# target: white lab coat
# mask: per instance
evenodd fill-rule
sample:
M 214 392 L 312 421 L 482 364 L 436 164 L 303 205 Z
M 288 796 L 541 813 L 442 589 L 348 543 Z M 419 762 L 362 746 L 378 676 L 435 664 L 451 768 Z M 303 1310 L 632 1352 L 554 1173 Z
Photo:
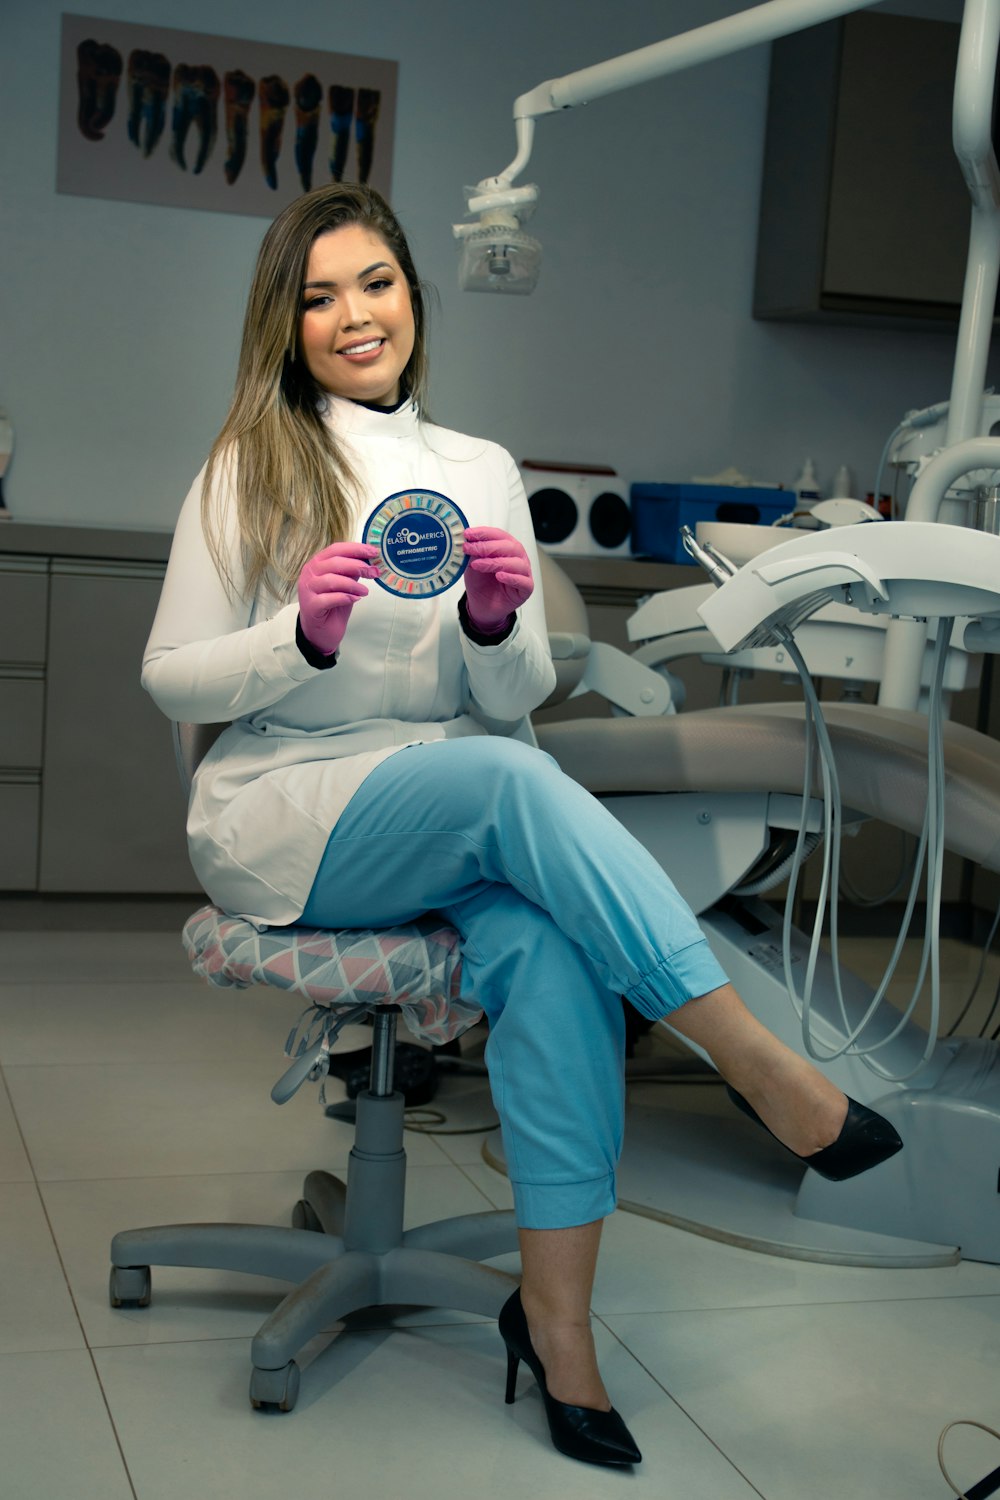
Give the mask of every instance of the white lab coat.
M 471 524 L 501 527 L 520 539 L 530 556 L 537 585 L 509 636 L 497 646 L 478 646 L 461 631 L 457 611 L 462 582 L 430 600 L 400 599 L 371 581 L 369 595 L 355 606 L 334 668 L 316 670 L 305 661 L 294 640 L 298 606 L 260 597 L 252 608 L 227 593 L 208 551 L 201 523 L 202 474 L 198 476 L 181 509 L 159 605 L 143 662 L 142 682 L 164 713 L 175 720 L 204 723 L 233 720 L 196 772 L 189 809 L 188 833 L 192 864 L 207 893 L 220 906 L 261 926 L 291 922 L 301 915 L 331 830 L 357 788 L 377 763 L 409 744 L 482 733 L 515 723 L 546 699 L 554 686 L 529 508 L 515 463 L 499 446 L 421 422 L 411 403 L 388 415 L 331 396 L 326 415 L 365 488 L 351 536 L 359 540 L 369 513 L 389 495 L 415 486 L 441 492 L 455 502 Z M 238 538 L 226 477 L 219 480 L 227 552 L 237 580 L 241 575 Z

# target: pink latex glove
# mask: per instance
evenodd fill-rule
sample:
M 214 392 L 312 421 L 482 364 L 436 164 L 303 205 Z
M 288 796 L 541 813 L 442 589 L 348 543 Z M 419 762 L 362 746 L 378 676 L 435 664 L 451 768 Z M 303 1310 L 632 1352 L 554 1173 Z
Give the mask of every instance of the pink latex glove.
M 302 568 L 297 585 L 301 629 L 307 640 L 323 655 L 332 655 L 342 642 L 354 604 L 370 592 L 361 579 L 378 577 L 378 569 L 371 564 L 379 549 L 370 545 L 352 541 L 333 543 L 315 554 Z
M 512 613 L 522 606 L 533 592 L 534 584 L 530 563 L 523 545 L 506 531 L 495 527 L 481 526 L 466 529 L 464 550 L 470 560 L 465 576 L 468 615 L 472 625 L 484 634 L 498 633 Z

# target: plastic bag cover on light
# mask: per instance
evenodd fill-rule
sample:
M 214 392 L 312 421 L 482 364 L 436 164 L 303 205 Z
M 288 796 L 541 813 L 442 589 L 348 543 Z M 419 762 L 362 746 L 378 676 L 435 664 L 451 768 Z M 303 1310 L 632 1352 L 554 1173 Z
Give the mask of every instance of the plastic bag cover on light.
M 467 291 L 484 291 L 526 295 L 536 287 L 540 268 L 541 244 L 520 230 L 485 227 L 463 240 L 459 270 L 460 289 Z

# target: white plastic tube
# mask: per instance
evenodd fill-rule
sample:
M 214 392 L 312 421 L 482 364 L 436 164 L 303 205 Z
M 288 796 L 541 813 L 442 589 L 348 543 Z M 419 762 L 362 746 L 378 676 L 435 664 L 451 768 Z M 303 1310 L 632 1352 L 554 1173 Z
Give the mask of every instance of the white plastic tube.
M 540 116 L 588 103 L 595 99 L 688 68 L 867 7 L 874 0 L 768 0 L 765 4 L 605 61 L 541 83 L 516 99 L 513 107 L 518 149 L 515 159 L 499 176 L 499 180 L 510 183 L 529 162 L 533 136 L 529 123 Z
M 955 80 L 952 125 L 953 147 L 969 191 L 972 205 L 968 253 L 945 442 L 948 447 L 970 440 L 981 431 L 983 395 L 1000 268 L 1000 171 L 993 143 L 994 88 L 997 56 L 1000 45 L 1000 0 L 965 0 Z
M 1000 40 L 1000 7 L 995 0 L 965 0 L 956 74 L 956 84 L 953 105 L 953 147 L 974 204 L 981 209 L 1000 207 L 1000 170 L 992 144 L 992 128 L 995 61 Z
M 769 0 L 765 4 L 563 76 L 541 84 L 515 101 L 514 117 L 536 116 L 584 104 L 596 98 L 729 54 L 867 7 L 873 0 Z
M 982 425 L 983 394 L 1000 269 L 1000 174 L 992 140 L 994 80 L 1000 36 L 1000 0 L 965 0 L 953 105 L 953 146 L 972 198 L 970 237 L 944 450 L 927 465 L 915 483 L 906 506 L 906 521 L 936 521 L 946 493 L 957 480 L 976 469 L 1000 468 L 1000 440 L 975 438 Z M 891 620 L 887 629 L 879 706 L 914 710 L 918 707 L 927 631 L 926 623 L 909 620 Z

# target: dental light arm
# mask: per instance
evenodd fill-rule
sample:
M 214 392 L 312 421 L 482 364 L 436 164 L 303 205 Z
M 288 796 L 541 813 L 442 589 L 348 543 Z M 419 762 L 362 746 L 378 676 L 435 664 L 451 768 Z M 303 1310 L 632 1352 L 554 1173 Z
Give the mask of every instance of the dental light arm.
M 541 246 L 520 227 L 533 209 L 538 196 L 537 187 L 512 187 L 530 159 L 536 118 L 573 107 L 835 18 L 866 7 L 873 0 L 768 0 L 765 4 L 543 83 L 516 99 L 513 108 L 517 151 L 514 159 L 498 176 L 482 179 L 476 188 L 466 190 L 468 214 L 477 216 L 476 222 L 453 226 L 455 237 L 463 242 L 459 284 L 465 289 L 529 293 L 537 283 Z
M 789 0 L 769 0 L 765 4 L 546 82 L 516 99 L 513 112 L 516 122 L 592 102 L 592 100 L 729 54 L 817 24 L 834 17 L 864 8 L 870 0 Z M 524 148 L 523 139 L 519 139 L 518 172 L 528 159 L 520 160 Z M 516 176 L 513 163 L 504 175 Z

